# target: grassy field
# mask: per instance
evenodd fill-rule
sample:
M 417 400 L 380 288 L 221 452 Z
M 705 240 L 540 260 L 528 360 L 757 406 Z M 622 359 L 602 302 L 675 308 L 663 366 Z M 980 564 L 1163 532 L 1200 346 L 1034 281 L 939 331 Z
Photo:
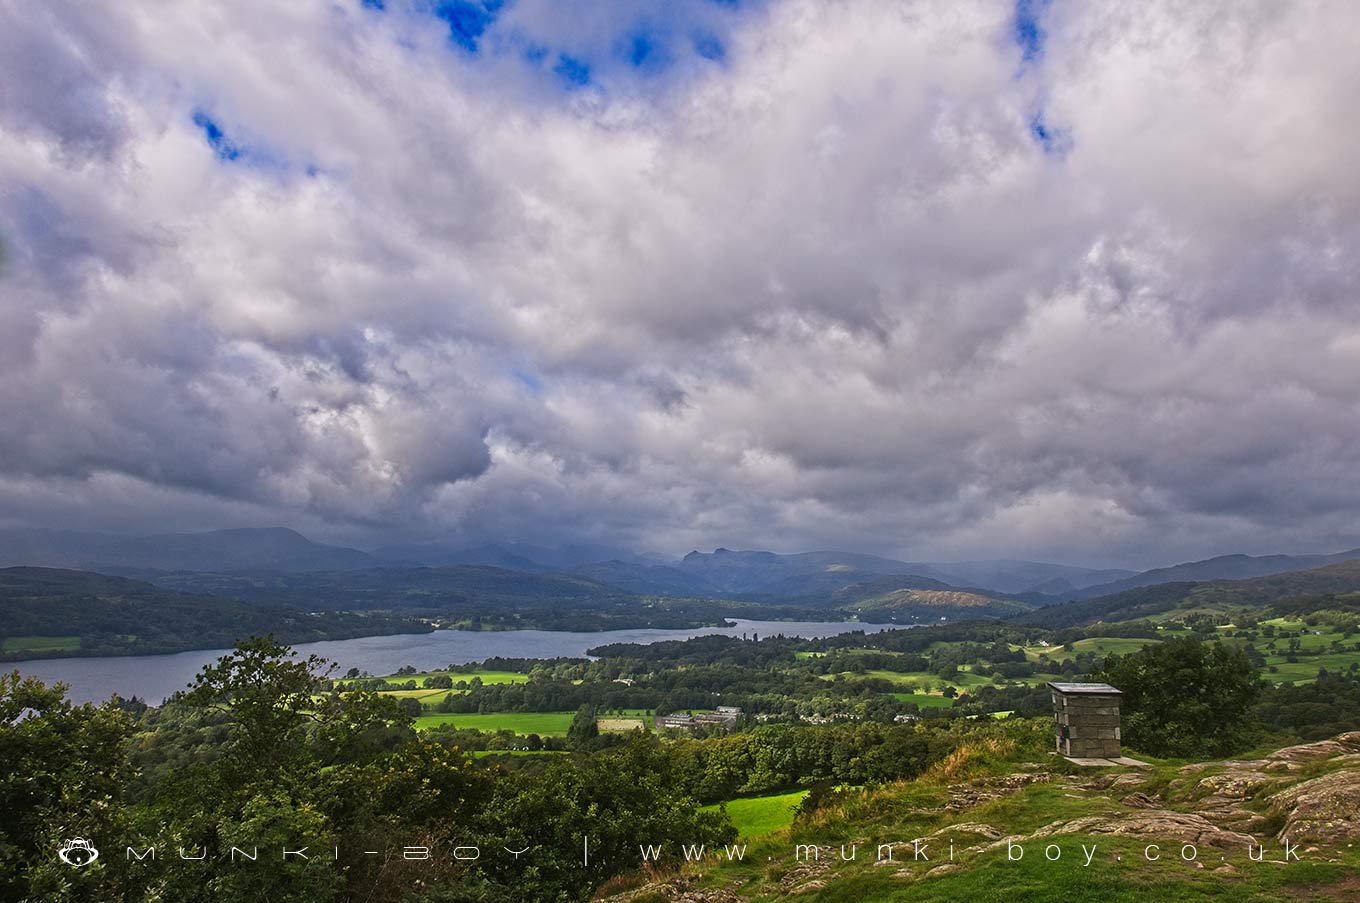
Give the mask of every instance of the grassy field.
M 80 636 L 21 636 L 0 639 L 0 649 L 6 652 L 72 651 L 78 649 L 80 645 Z
M 889 694 L 900 701 L 914 703 L 920 708 L 948 708 L 953 706 L 954 699 L 942 696 L 903 692 Z
M 598 726 L 601 731 L 616 732 L 625 732 L 637 729 L 645 729 L 644 719 L 638 718 L 606 717 L 597 718 Z
M 574 716 L 572 712 L 551 713 L 500 713 L 478 714 L 440 713 L 419 716 L 415 721 L 415 726 L 419 731 L 446 724 L 450 724 L 461 729 L 474 729 L 486 732 L 508 730 L 525 735 L 533 733 L 542 736 L 564 736 Z
M 419 731 L 446 724 L 451 724 L 460 729 L 474 729 L 485 732 L 509 730 L 521 735 L 536 734 L 543 736 L 564 736 L 575 715 L 574 711 L 548 713 L 496 713 L 478 714 L 440 713 L 423 715 L 415 720 L 415 726 Z M 620 730 L 625 731 L 644 726 L 641 712 L 631 711 L 622 716 L 609 716 L 598 719 L 601 731 Z
M 1071 652 L 1060 646 L 1032 646 L 1023 648 L 1026 655 L 1030 660 L 1037 660 L 1040 654 L 1047 654 L 1050 659 L 1060 661 L 1082 652 L 1092 652 L 1102 656 L 1110 654 L 1124 655 L 1134 653 L 1157 641 L 1152 639 L 1131 638 L 1091 637 L 1074 642 Z
M 463 681 L 470 682 L 474 678 L 480 678 L 482 683 L 488 685 L 496 684 L 523 683 L 528 681 L 529 675 L 515 672 L 488 670 L 479 670 L 470 672 L 431 671 L 408 675 L 390 675 L 383 678 L 389 686 L 401 686 L 413 679 L 419 688 L 427 677 L 449 676 L 455 684 Z
M 804 790 L 774 795 L 734 799 L 725 803 L 728 816 L 742 838 L 755 838 L 771 834 L 792 824 L 796 809 L 808 792 Z M 702 807 L 707 810 L 718 809 L 717 805 Z

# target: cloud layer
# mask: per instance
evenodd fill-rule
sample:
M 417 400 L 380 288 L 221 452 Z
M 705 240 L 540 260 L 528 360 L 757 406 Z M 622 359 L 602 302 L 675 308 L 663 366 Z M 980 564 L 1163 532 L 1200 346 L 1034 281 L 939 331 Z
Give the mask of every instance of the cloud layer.
M 856 547 L 916 557 L 1036 556 L 1134 566 L 1222 552 L 1332 549 L 1360 544 L 1360 182 L 1357 178 L 1360 9 L 1348 3 L 1052 4 L 837 2 L 357 3 L 280 4 L 0 3 L 0 520 L 10 524 L 176 529 L 273 522 L 359 543 L 400 538 L 587 540 L 678 552 L 694 547 Z

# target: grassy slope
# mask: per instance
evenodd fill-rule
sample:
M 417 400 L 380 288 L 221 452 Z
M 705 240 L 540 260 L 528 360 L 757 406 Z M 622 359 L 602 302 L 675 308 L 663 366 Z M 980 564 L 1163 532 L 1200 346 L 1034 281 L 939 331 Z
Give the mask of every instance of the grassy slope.
M 852 794 L 801 823 L 754 841 L 742 863 L 708 859 L 701 867 L 687 866 L 678 880 L 691 889 L 683 899 L 762 903 L 791 899 L 819 903 L 1014 901 L 1041 903 L 1188 903 L 1198 901 L 1354 900 L 1360 887 L 1360 850 L 1342 845 L 1304 854 L 1304 861 L 1281 865 L 1279 844 L 1268 840 L 1265 864 L 1251 862 L 1242 851 L 1224 853 L 1206 845 L 1198 851 L 1200 865 L 1178 861 L 1179 842 L 1160 838 L 1169 855 L 1154 864 L 1140 854 L 1149 839 L 1078 833 L 1038 839 L 1028 836 L 1050 824 L 1086 816 L 1124 818 L 1140 812 L 1121 801 L 1129 789 L 1108 792 L 1092 788 L 1102 770 L 1080 770 L 1047 755 L 1048 719 L 992 724 L 973 742 L 919 780 Z M 1187 813 L 1198 810 L 1196 778 L 1186 779 L 1179 762 L 1158 762 L 1142 775 L 1147 793 L 1164 796 L 1166 807 Z M 993 826 L 1023 844 L 1025 856 L 1008 862 L 1004 839 L 997 848 L 965 827 L 970 824 Z M 620 903 L 654 903 L 678 898 L 645 888 L 617 898 Z M 796 843 L 821 843 L 821 863 L 795 862 L 791 851 Z M 940 832 L 929 844 L 930 863 L 911 862 L 911 840 Z M 1014 773 L 1039 777 L 1031 783 L 989 794 Z M 876 847 L 887 842 L 896 846 L 892 865 L 875 864 Z M 1290 782 L 1342 767 L 1333 762 L 1286 778 Z M 840 862 L 840 844 L 859 844 L 855 862 Z M 1061 855 L 1057 862 L 1044 860 L 1045 845 L 1056 842 Z M 1097 847 L 1091 863 L 1085 866 L 1081 844 Z M 957 862 L 948 864 L 949 838 L 955 839 Z M 1103 769 L 1106 774 L 1134 773 Z

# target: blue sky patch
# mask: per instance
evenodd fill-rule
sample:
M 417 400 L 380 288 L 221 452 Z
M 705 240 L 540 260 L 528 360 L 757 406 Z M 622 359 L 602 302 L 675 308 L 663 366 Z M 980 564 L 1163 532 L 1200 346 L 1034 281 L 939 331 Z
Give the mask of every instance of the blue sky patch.
M 494 21 L 503 4 L 503 0 L 439 0 L 434 9 L 434 14 L 449 26 L 449 39 L 455 44 L 472 53 L 478 52 L 478 41 Z
M 1031 118 L 1029 127 L 1031 135 L 1040 145 L 1047 154 L 1061 157 L 1066 155 L 1071 148 L 1072 144 L 1071 136 L 1066 130 L 1055 127 L 1046 122 L 1042 112 L 1036 114 Z
M 566 85 L 573 88 L 586 86 L 590 83 L 591 77 L 590 66 L 584 62 L 576 59 L 565 54 L 561 54 L 557 63 L 553 70 Z
M 1016 44 L 1020 47 L 1023 61 L 1030 62 L 1037 60 L 1043 55 L 1045 42 L 1047 35 L 1041 21 L 1044 10 L 1050 0 L 1016 0 L 1013 30 L 1013 36 Z
M 694 34 L 692 41 L 694 50 L 699 56 L 709 60 L 722 61 L 726 58 L 726 49 L 723 43 L 716 35 L 704 32 Z
M 219 124 L 202 110 L 195 110 L 192 119 L 197 127 L 202 131 L 207 142 L 219 159 L 226 161 L 236 161 L 243 155 L 243 150 L 228 139 Z
M 632 36 L 629 44 L 627 56 L 630 63 L 636 67 L 642 67 L 649 59 L 656 60 L 657 45 L 655 39 L 648 33 L 640 33 Z

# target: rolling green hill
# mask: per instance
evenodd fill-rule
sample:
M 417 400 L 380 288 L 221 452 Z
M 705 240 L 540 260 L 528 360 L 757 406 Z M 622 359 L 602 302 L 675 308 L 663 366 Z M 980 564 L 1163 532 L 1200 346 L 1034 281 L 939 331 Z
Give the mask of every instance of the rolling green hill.
M 847 610 L 859 613 L 890 612 L 895 615 L 930 620 L 943 616 L 962 618 L 1003 617 L 1033 610 L 1034 606 L 1020 601 L 1001 599 L 964 590 L 899 588 L 876 595 L 869 596 L 845 606 Z
M 1022 623 L 1048 627 L 1084 626 L 1098 622 L 1111 623 L 1152 617 L 1172 612 L 1202 610 L 1228 612 L 1245 609 L 1262 609 L 1274 603 L 1296 598 L 1360 592 L 1360 561 L 1350 560 L 1310 570 L 1290 572 L 1243 580 L 1170 583 L 1132 589 L 1107 596 L 1055 605 L 1020 616 L 1016 619 Z

